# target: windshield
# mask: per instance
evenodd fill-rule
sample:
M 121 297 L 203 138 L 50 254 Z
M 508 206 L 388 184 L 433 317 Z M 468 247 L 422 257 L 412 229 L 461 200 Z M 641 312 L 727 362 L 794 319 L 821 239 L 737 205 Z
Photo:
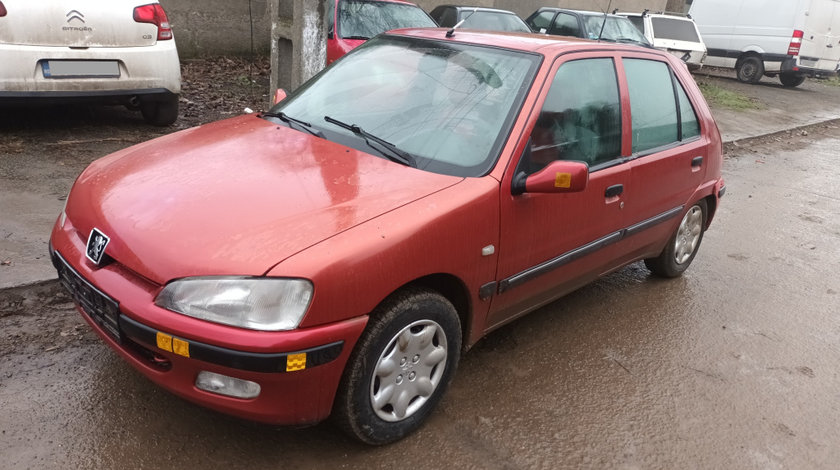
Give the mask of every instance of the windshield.
M 437 27 L 434 21 L 419 7 L 409 4 L 360 0 L 344 0 L 339 2 L 338 36 L 342 38 L 349 38 L 366 39 L 371 38 L 381 33 L 394 29 L 412 27 Z
M 604 22 L 605 15 L 602 14 L 598 15 L 587 15 L 583 17 L 586 24 L 586 29 L 589 39 L 599 39 L 600 33 L 600 39 L 609 41 L 622 42 L 631 42 L 643 45 L 649 45 L 649 43 L 642 33 L 625 17 L 613 16 L 607 16 Z M 603 26 L 603 34 L 601 32 Z
M 461 27 L 465 29 L 469 28 L 474 29 L 494 31 L 519 32 L 531 32 L 531 29 L 518 17 L 514 15 L 501 12 L 478 11 L 474 12 L 467 10 L 462 12 L 462 17 L 467 19 Z
M 387 156 L 377 152 L 356 133 L 330 123 L 325 117 L 356 126 L 411 155 L 418 169 L 458 176 L 480 176 L 489 171 L 494 164 L 541 60 L 542 56 L 494 48 L 399 37 L 381 36 L 365 44 L 321 73 L 271 110 L 305 121 L 323 132 L 326 138 L 375 155 Z

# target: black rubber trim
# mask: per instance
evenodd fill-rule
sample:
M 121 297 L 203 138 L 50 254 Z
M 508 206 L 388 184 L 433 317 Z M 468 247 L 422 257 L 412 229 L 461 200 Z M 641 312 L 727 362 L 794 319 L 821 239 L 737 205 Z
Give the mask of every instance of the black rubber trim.
M 784 54 L 773 54 L 765 53 L 763 54 L 755 52 L 723 49 L 716 49 L 712 48 L 707 50 L 707 56 L 720 57 L 737 59 L 746 54 L 754 54 L 759 56 L 764 62 L 783 62 L 791 56 Z
M 685 206 L 680 206 L 648 219 L 633 225 L 624 230 L 624 236 L 629 236 L 634 235 L 679 215 L 683 210 Z
M 153 88 L 151 89 L 131 89 L 109 90 L 75 91 L 0 91 L 0 98 L 82 98 L 113 97 L 143 95 L 170 95 L 175 96 L 176 94 L 165 88 Z
M 565 265 L 619 241 L 626 237 L 634 235 L 679 215 L 684 210 L 684 205 L 672 209 L 621 230 L 614 232 L 587 244 L 569 251 L 559 256 L 535 266 L 502 280 L 498 284 L 498 293 L 500 294 L 508 290 Z
M 726 186 L 722 186 L 724 187 L 721 187 L 718 193 L 718 197 L 719 199 L 723 197 L 725 195 L 726 191 Z
M 236 369 L 257 372 L 273 373 L 286 372 L 287 355 L 306 353 L 306 369 L 333 361 L 341 354 L 344 342 L 342 341 L 304 350 L 281 353 L 256 353 L 239 351 L 184 339 L 189 343 L 189 358 Z M 119 320 L 120 328 L 127 337 L 152 348 L 157 348 L 157 336 L 158 330 L 145 325 L 124 315 L 120 315 Z
M 622 231 L 613 233 L 563 254 L 555 258 L 521 272 L 499 282 L 499 292 L 500 294 L 511 288 L 515 287 L 578 259 L 619 241 L 622 237 Z

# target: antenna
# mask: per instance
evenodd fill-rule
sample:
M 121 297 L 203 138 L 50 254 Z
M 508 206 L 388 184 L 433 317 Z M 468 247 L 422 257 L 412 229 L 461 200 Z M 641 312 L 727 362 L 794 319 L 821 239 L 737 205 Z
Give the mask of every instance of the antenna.
M 611 6 L 612 0 L 610 0 L 606 9 L 607 10 L 602 10 L 604 14 L 604 20 L 603 20 L 601 29 L 598 36 L 598 41 L 601 41 L 602 36 L 605 25 L 607 20 L 608 12 Z
M 472 12 L 471 12 L 449 30 L 447 31 L 446 36 L 447 38 L 451 38 L 454 34 L 456 29 L 460 27 L 465 21 L 475 13 L 477 12 L 477 7 L 473 8 Z

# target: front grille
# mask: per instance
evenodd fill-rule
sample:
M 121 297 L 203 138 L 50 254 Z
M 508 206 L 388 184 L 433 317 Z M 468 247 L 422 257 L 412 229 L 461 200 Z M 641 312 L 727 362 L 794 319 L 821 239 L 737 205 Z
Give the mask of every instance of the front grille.
M 103 293 L 83 278 L 62 258 L 56 250 L 53 255 L 60 282 L 70 293 L 80 307 L 94 322 L 100 326 L 117 342 L 121 342 L 119 323 L 119 306 L 117 302 Z

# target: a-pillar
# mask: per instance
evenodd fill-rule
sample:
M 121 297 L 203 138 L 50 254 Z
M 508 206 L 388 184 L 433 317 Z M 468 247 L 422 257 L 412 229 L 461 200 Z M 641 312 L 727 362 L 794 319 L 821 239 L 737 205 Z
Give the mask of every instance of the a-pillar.
M 327 39 L 326 16 L 326 2 L 322 0 L 271 0 L 270 13 L 272 17 L 271 38 L 271 90 L 282 88 L 292 91 L 325 67 L 326 61 L 326 43 Z

